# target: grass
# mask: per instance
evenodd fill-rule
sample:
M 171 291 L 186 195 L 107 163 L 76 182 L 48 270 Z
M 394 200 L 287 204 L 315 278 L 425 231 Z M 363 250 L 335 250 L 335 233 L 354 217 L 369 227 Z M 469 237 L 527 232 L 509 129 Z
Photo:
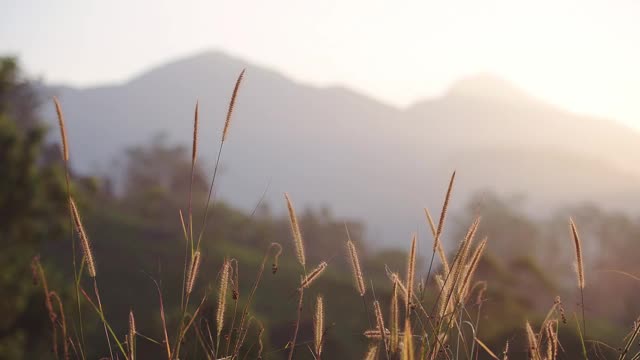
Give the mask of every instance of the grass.
M 136 359 L 137 341 L 148 341 L 162 349 L 168 360 L 186 359 L 194 356 L 193 347 L 206 359 L 274 358 L 281 355 L 264 352 L 263 337 L 266 327 L 251 310 L 268 264 L 274 276 L 280 271 L 279 258 L 282 253 L 282 244 L 275 242 L 266 247 L 248 292 L 242 297 L 238 269 L 244 261 L 243 257 L 232 258 L 227 254 L 215 254 L 223 258 L 216 291 L 204 291 L 199 274 L 204 255 L 201 244 L 211 206 L 215 201 L 214 186 L 224 144 L 228 137 L 234 108 L 245 73 L 243 69 L 238 78 L 232 92 L 201 227 L 195 233 L 191 190 L 187 201 L 186 214 L 180 209 L 175 225 L 181 226 L 185 250 L 180 312 L 177 321 L 168 321 L 162 288 L 155 279 L 162 339 L 154 339 L 138 332 L 133 310 L 129 312 L 129 328 L 124 336 L 115 332 L 108 319 L 100 297 L 96 259 L 100 255 L 94 253 L 68 184 L 70 220 L 75 226 L 76 237 L 72 236 L 73 267 L 76 308 L 71 327 L 59 296 L 48 287 L 46 275 L 37 258 L 32 263 L 45 295 L 45 305 L 52 327 L 52 354 L 58 359 L 86 359 L 88 353 L 82 323 L 90 315 L 84 313 L 81 303 L 88 304 L 102 324 L 110 359 Z M 509 342 L 500 350 L 490 348 L 482 339 L 481 328 L 482 306 L 485 301 L 487 282 L 475 281 L 475 274 L 490 239 L 484 238 L 476 245 L 476 234 L 480 225 L 479 217 L 469 226 L 466 236 L 461 240 L 453 257 L 448 258 L 440 242 L 457 175 L 454 171 L 449 182 L 437 226 L 425 208 L 425 220 L 430 229 L 433 243 L 426 279 L 422 282 L 416 272 L 417 234 L 412 237 L 409 247 L 404 277 L 388 270 L 389 283 L 372 285 L 368 294 L 364 273 L 355 246 L 346 230 L 344 255 L 349 257 L 353 272 L 355 297 L 361 297 L 364 310 L 352 312 L 367 318 L 370 327 L 361 330 L 369 343 L 363 359 L 409 360 L 464 359 L 492 358 L 505 360 L 509 358 Z M 288 342 L 279 349 L 280 353 L 286 351 L 289 360 L 299 357 L 322 358 L 327 334 L 333 330 L 326 316 L 326 309 L 331 307 L 331 291 L 315 298 L 315 315 L 305 314 L 304 295 L 331 266 L 331 259 L 325 259 L 308 272 L 302 229 L 298 221 L 291 197 L 285 193 L 295 257 L 299 266 L 284 269 L 299 275 L 299 282 L 290 284 L 298 298 L 292 311 L 296 319 Z M 561 358 L 587 358 L 587 331 L 584 301 L 585 277 L 580 240 L 576 224 L 569 220 L 572 237 L 576 252 L 578 284 L 581 294 L 581 325 L 576 328 L 583 352 L 579 354 L 564 354 L 559 334 L 561 324 L 567 321 L 562 304 L 558 298 L 542 321 L 535 326 L 527 320 L 522 326 L 522 332 L 526 334 L 528 359 L 551 360 Z M 640 358 L 640 351 L 633 353 L 632 348 L 639 334 L 640 325 L 635 325 L 618 353 L 619 360 Z M 62 108 L 59 102 L 55 100 L 63 146 L 63 159 L 69 181 L 68 166 L 69 152 Z M 298 341 L 301 322 L 304 316 L 313 316 L 313 337 L 311 341 Z M 194 168 L 197 160 L 199 107 L 195 105 L 191 175 L 192 186 Z M 214 292 L 218 298 L 214 324 L 203 313 L 203 305 Z M 389 299 L 376 298 L 375 287 L 391 287 Z M 82 260 L 78 266 L 75 259 L 76 240 L 81 250 Z M 91 280 L 93 291 L 87 291 L 82 278 Z M 439 269 L 433 266 L 436 252 L 441 264 Z M 375 316 L 373 324 L 369 318 L 370 312 Z

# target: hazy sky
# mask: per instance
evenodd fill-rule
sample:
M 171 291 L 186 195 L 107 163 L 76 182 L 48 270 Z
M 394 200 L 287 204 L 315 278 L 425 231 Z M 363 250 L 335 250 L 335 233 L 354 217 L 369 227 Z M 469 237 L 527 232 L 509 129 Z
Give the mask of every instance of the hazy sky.
M 423 97 L 438 95 L 459 78 L 479 72 L 491 72 L 507 78 L 537 96 L 575 111 L 615 118 L 640 129 L 640 2 L 632 0 L 570 1 L 460 0 L 456 1 L 352 0 L 244 0 L 226 1 L 204 0 L 174 1 L 0 0 L 0 54 L 17 54 L 29 73 L 43 77 L 46 81 L 84 86 L 124 80 L 153 65 L 208 49 L 217 49 L 275 69 L 297 80 L 320 85 L 342 84 L 392 104 L 405 105 Z

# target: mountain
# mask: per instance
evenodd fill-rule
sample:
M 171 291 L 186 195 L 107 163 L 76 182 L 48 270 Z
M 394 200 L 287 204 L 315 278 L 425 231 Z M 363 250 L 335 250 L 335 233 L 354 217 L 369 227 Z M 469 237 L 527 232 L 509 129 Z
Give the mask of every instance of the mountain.
M 365 220 L 368 230 L 367 237 L 379 245 L 403 244 L 417 227 L 424 233 L 423 207 L 428 206 L 437 214 L 452 170 L 458 170 L 454 207 L 464 206 L 473 192 L 489 190 L 505 195 L 523 193 L 528 196 L 530 208 L 545 212 L 567 203 L 589 201 L 624 210 L 637 211 L 640 150 L 640 134 L 615 122 L 576 115 L 544 103 L 504 80 L 485 74 L 463 79 L 441 97 L 417 103 L 405 109 L 395 108 L 344 88 L 334 87 L 321 88 L 295 82 L 278 73 L 217 52 L 207 52 L 157 67 L 122 84 L 83 89 L 60 86 L 47 89 L 60 98 L 66 115 L 73 165 L 76 170 L 111 172 L 112 162 L 128 146 L 145 143 L 156 133 L 165 132 L 171 141 L 190 146 L 193 110 L 197 98 L 201 107 L 200 154 L 211 163 L 215 157 L 229 97 L 236 77 L 243 67 L 247 69 L 224 154 L 219 190 L 222 197 L 237 206 L 248 209 L 253 207 L 269 182 L 267 201 L 278 209 L 284 210 L 282 192 L 289 192 L 298 206 L 330 206 L 336 215 Z M 54 123 L 54 109 L 48 108 L 45 116 Z

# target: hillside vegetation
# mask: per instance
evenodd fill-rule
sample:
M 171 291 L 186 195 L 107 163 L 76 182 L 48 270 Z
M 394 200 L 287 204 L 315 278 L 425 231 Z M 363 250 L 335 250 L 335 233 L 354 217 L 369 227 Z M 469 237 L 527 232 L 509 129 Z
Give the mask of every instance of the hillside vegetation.
M 6 250 L 0 258 L 2 302 L 0 328 L 0 358 L 117 359 L 519 359 L 640 359 L 637 341 L 637 261 L 639 222 L 629 216 L 586 205 L 561 209 L 548 217 L 530 218 L 517 200 L 485 191 L 473 196 L 452 210 L 466 172 L 446 171 L 448 179 L 433 185 L 440 197 L 417 215 L 427 232 L 418 232 L 411 226 L 393 248 L 370 247 L 365 224 L 333 215 L 329 208 L 301 208 L 294 193 L 278 193 L 278 201 L 287 212 L 272 212 L 271 186 L 266 184 L 246 211 L 220 199 L 230 190 L 217 182 L 229 143 L 244 141 L 235 130 L 243 120 L 234 116 L 250 98 L 244 98 L 244 72 L 226 85 L 229 99 L 216 136 L 202 130 L 206 113 L 194 98 L 191 107 L 191 147 L 176 145 L 161 138 L 127 147 L 118 185 L 100 174 L 77 173 L 72 166 L 77 144 L 86 141 L 66 131 L 77 123 L 57 98 L 43 104 L 56 110 L 60 146 L 43 143 L 45 130 L 36 112 L 39 97 L 12 59 L 3 59 L 0 71 L 0 158 L 4 176 L 0 188 L 0 238 Z M 391 185 L 368 195 L 381 213 L 393 214 L 394 207 L 386 207 L 385 198 L 397 193 Z M 213 165 L 203 164 L 201 143 L 217 143 Z M 304 161 L 279 155 L 293 169 Z M 315 192 L 315 187 L 300 183 L 298 192 Z M 336 197 L 347 192 L 336 186 Z M 109 131 L 127 131 L 115 125 Z

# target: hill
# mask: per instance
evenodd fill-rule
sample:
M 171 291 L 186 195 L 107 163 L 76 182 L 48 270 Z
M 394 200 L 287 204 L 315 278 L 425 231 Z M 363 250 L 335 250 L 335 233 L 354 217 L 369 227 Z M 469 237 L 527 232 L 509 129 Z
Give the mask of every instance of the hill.
M 82 172 L 98 171 L 117 176 L 118 166 L 113 161 L 126 147 L 147 142 L 155 133 L 166 133 L 170 141 L 190 146 L 194 103 L 198 98 L 201 105 L 201 155 L 213 163 L 230 93 L 237 74 L 246 66 L 247 74 L 240 94 L 228 144 L 225 148 L 219 192 L 222 198 L 244 209 L 252 208 L 269 182 L 266 200 L 277 209 L 283 210 L 282 192 L 288 191 L 301 206 L 328 206 L 338 215 L 364 220 L 368 227 L 367 238 L 378 244 L 405 244 L 410 232 L 418 226 L 425 232 L 421 207 L 439 208 L 451 172 L 456 169 L 459 175 L 453 204 L 463 206 L 471 193 L 485 190 L 505 194 L 526 194 L 531 211 L 546 211 L 564 204 L 587 201 L 630 211 L 637 210 L 640 150 L 640 134 L 611 121 L 576 115 L 544 103 L 504 80 L 486 74 L 461 80 L 442 97 L 426 100 L 404 109 L 395 108 L 344 88 L 334 87 L 320 88 L 291 81 L 281 74 L 217 52 L 207 52 L 157 67 L 122 84 L 83 89 L 58 86 L 48 88 L 49 93 L 59 95 L 65 111 L 75 169 Z M 47 106 L 46 117 L 54 122 L 53 108 Z

